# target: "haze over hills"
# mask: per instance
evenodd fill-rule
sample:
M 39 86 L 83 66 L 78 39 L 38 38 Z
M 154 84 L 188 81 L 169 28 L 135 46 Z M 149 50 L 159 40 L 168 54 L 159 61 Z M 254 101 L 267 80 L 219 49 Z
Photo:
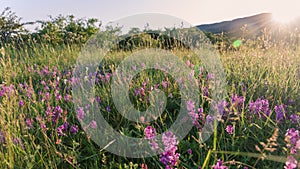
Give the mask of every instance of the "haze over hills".
M 279 33 L 289 32 L 296 29 L 300 28 L 300 19 L 298 18 L 287 24 L 281 24 L 275 21 L 274 20 L 271 13 L 264 13 L 260 14 L 247 17 L 235 19 L 230 21 L 225 21 L 217 23 L 209 24 L 205 24 L 197 26 L 200 30 L 213 33 L 215 34 L 224 32 L 223 33 L 230 37 L 241 37 L 243 36 L 243 32 L 241 28 L 246 25 L 247 33 L 245 37 L 251 38 L 256 37 L 261 34 L 262 34 L 262 32 L 265 28 L 273 32 L 281 32 Z

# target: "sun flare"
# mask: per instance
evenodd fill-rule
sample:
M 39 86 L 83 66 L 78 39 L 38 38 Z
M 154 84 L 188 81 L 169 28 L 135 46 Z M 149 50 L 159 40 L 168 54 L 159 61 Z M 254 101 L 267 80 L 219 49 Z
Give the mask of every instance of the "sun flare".
M 296 9 L 295 6 L 287 6 L 289 7 L 285 6 L 285 8 L 283 5 L 283 7 L 272 11 L 272 17 L 274 21 L 279 23 L 286 24 L 293 22 L 295 19 L 300 17 L 300 12 L 297 7 Z
M 287 24 L 295 20 L 298 16 L 294 14 L 284 13 L 278 13 L 274 12 L 276 13 L 272 13 L 272 17 L 274 21 L 279 23 L 286 24 Z

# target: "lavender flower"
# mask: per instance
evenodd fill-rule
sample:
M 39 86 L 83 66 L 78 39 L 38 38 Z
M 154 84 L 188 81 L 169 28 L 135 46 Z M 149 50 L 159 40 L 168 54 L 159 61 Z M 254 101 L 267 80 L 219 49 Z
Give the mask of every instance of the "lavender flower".
M 239 109 L 241 109 L 245 100 L 246 99 L 242 96 L 238 96 L 235 94 L 233 94 L 231 100 L 232 105 Z
M 145 138 L 146 138 L 151 146 L 152 150 L 157 151 L 159 147 L 158 148 L 158 144 L 156 138 L 156 132 L 155 128 L 154 128 L 151 126 L 147 126 L 144 131 Z
M 212 166 L 213 169 L 228 169 L 228 167 L 223 165 L 223 163 L 221 159 L 219 159 L 217 163 L 217 164 Z
M 210 115 L 207 115 L 206 118 L 206 123 L 211 124 L 213 123 L 214 119 L 214 117 Z
M 167 89 L 168 83 L 167 81 L 163 81 L 162 84 L 162 85 L 165 89 L 166 87 Z
M 32 118 L 27 118 L 25 121 L 28 129 L 32 129 L 33 127 L 33 122 L 34 122 Z
M 290 104 L 288 105 L 294 105 L 295 101 L 293 99 L 289 99 L 288 103 Z
M 286 112 L 285 108 L 286 110 L 286 105 L 285 105 L 281 104 L 283 105 L 276 105 L 274 109 L 275 109 L 276 116 L 276 120 L 279 121 L 283 120 L 283 118 L 284 120 L 286 116 Z
M 55 91 L 55 97 L 56 101 L 58 101 L 62 99 L 62 97 L 59 92 L 60 91 Z
M 210 73 L 208 73 L 207 76 L 206 81 L 209 81 L 214 79 L 214 74 Z
M 178 148 L 177 149 L 178 141 L 175 135 L 170 131 L 165 133 L 162 136 L 162 140 L 165 148 L 163 153 L 160 156 L 160 161 L 167 167 L 165 168 L 170 168 L 170 169 L 177 165 L 177 162 L 179 158 L 180 154 L 176 152 Z
M 76 134 L 78 131 L 78 126 L 76 125 L 72 125 L 70 129 L 70 131 L 72 134 Z
M 49 75 L 50 74 L 49 67 L 47 66 L 45 66 L 43 70 L 41 70 L 40 74 L 41 76 L 45 75 Z
M 195 105 L 194 101 L 190 100 L 188 100 L 187 103 L 187 109 L 189 112 L 194 111 L 195 111 Z
M 154 128 L 151 126 L 147 126 L 144 131 L 144 132 L 146 139 L 150 139 L 155 137 L 156 136 L 156 132 L 155 128 Z
M 297 153 L 297 149 L 299 149 L 300 139 L 299 130 L 296 130 L 295 128 L 292 128 L 288 129 L 285 135 L 285 140 L 287 143 L 287 148 L 288 148 L 292 149 L 290 150 L 291 154 L 295 154 Z
M 69 124 L 67 123 L 69 122 L 66 122 L 62 125 L 58 126 L 57 130 L 58 134 L 59 135 L 61 136 L 66 134 L 65 133 L 68 129 Z
M 300 116 L 296 114 L 292 114 L 289 119 L 291 120 L 293 124 L 299 124 L 300 122 Z
M 188 100 L 187 103 L 187 109 L 189 112 L 189 116 L 190 116 L 192 120 L 194 125 L 198 128 L 200 128 L 200 125 L 198 121 L 201 114 L 202 117 L 202 115 L 203 109 L 199 109 L 197 110 L 201 112 L 196 112 L 195 108 L 195 104 L 194 101 L 190 100 Z
M 97 95 L 96 100 L 98 103 L 99 105 L 101 102 L 101 100 L 99 96 L 98 97 Z
M 288 159 L 285 164 L 284 169 L 293 169 L 297 168 L 297 162 L 295 158 L 293 156 L 289 156 Z
M 20 100 L 18 104 L 19 104 L 19 107 L 21 107 L 26 103 L 22 100 Z
M 189 112 L 189 114 L 192 119 L 194 125 L 197 125 L 199 118 L 199 114 L 194 111 L 190 111 L 192 112 Z
M 271 112 L 270 107 L 269 109 L 269 104 L 268 100 L 261 100 L 260 98 L 255 101 L 256 102 L 251 102 L 249 105 L 249 109 L 251 113 L 255 114 L 259 117 L 257 118 L 261 118 L 261 114 L 259 113 L 263 113 L 265 116 L 269 116 Z
M 45 100 L 49 101 L 50 99 L 50 93 L 48 92 L 46 92 L 45 96 Z
M 217 109 L 220 115 L 222 115 L 226 113 L 227 112 L 226 108 L 227 110 L 228 102 L 224 100 L 221 100 L 217 105 Z
M 47 131 L 48 129 L 43 121 L 42 123 L 41 121 L 40 125 L 40 129 L 41 127 L 42 131 Z
M 52 120 L 52 121 L 54 125 L 57 124 L 58 120 L 62 115 L 63 110 L 62 109 L 60 106 L 56 106 L 52 114 L 53 114 L 52 117 L 53 115 Z
M 209 95 L 209 91 L 207 87 L 202 87 L 203 96 L 204 96 L 208 97 Z
M 225 131 L 229 134 L 233 134 L 234 130 L 234 127 L 232 125 L 228 125 L 225 130 L 227 130 Z
M 85 115 L 83 108 L 81 107 L 79 107 L 77 111 L 77 117 L 80 121 L 81 120 L 84 118 L 84 113 Z
M 66 94 L 64 97 L 64 99 L 67 103 L 68 102 L 71 100 L 71 95 L 70 94 Z
M 91 127 L 89 128 L 96 129 L 97 127 L 97 122 L 93 120 L 91 121 L 89 126 Z

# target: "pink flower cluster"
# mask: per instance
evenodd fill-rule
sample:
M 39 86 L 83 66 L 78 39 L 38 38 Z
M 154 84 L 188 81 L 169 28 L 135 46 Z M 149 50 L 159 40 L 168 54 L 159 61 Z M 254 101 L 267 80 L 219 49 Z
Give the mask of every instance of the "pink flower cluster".
M 295 159 L 293 155 L 295 155 L 300 148 L 300 139 L 299 130 L 296 130 L 295 128 L 292 128 L 288 129 L 285 135 L 285 140 L 287 144 L 287 148 L 291 149 L 290 150 L 290 154 L 291 154 L 288 158 L 285 164 L 285 169 L 292 169 L 297 168 L 297 164 L 298 164 L 297 160 Z
M 176 152 L 178 149 L 178 141 L 175 135 L 170 131 L 166 132 L 162 135 L 162 140 L 164 147 L 163 151 L 160 154 L 160 162 L 165 165 L 165 168 L 168 169 L 172 169 L 176 166 L 179 159 L 180 154 Z M 159 151 L 159 149 L 156 137 L 156 129 L 151 126 L 149 126 L 145 128 L 144 133 L 146 138 L 154 151 Z

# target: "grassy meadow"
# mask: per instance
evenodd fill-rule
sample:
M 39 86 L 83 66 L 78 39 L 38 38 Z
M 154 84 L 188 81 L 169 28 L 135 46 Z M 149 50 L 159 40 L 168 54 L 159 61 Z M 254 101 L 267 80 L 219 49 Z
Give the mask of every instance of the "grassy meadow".
M 183 140 L 176 142 L 176 137 L 171 137 L 164 141 L 165 151 L 159 155 L 146 158 L 128 158 L 115 155 L 98 146 L 84 131 L 78 120 L 85 114 L 86 107 L 75 108 L 72 99 L 72 84 L 76 83 L 76 79 L 72 78 L 72 72 L 82 45 L 76 44 L 68 44 L 56 45 L 44 43 L 30 42 L 21 47 L 11 44 L 4 44 L 0 56 L 0 168 L 120 168 L 129 169 L 178 168 L 182 169 L 215 168 L 295 168 L 300 165 L 300 49 L 298 44 L 283 44 L 273 45 L 268 48 L 261 48 L 258 40 L 242 44 L 239 48 L 233 50 L 219 49 L 220 57 L 226 76 L 226 95 L 223 101 L 217 105 L 222 107 L 223 115 L 220 119 L 213 119 L 220 121 L 213 134 L 205 143 L 199 140 L 199 132 L 203 124 L 211 119 L 207 114 L 211 104 L 209 80 L 213 77 L 201 67 L 201 62 L 192 61 L 188 50 L 176 49 L 170 51 L 180 57 L 194 73 L 194 77 L 200 81 L 199 87 L 201 93 L 199 106 L 189 102 L 188 110 L 193 118 L 195 126 Z M 164 92 L 168 99 L 168 105 L 160 118 L 153 122 L 141 124 L 129 121 L 119 114 L 111 100 L 110 91 L 110 80 L 115 68 L 126 56 L 130 55 L 131 51 L 116 51 L 110 53 L 108 59 L 102 62 L 102 70 L 97 78 L 98 82 L 96 97 L 91 97 L 90 104 L 97 104 L 104 117 L 115 130 L 125 135 L 135 137 L 146 137 L 151 144 L 156 133 L 162 133 L 167 130 L 177 117 L 180 106 L 180 96 L 177 82 L 164 72 L 144 71 L 134 78 L 131 84 L 129 94 L 132 103 L 136 108 L 145 110 L 149 105 L 148 97 L 153 88 L 157 88 Z M 96 128 L 98 124 L 90 123 L 90 128 Z

